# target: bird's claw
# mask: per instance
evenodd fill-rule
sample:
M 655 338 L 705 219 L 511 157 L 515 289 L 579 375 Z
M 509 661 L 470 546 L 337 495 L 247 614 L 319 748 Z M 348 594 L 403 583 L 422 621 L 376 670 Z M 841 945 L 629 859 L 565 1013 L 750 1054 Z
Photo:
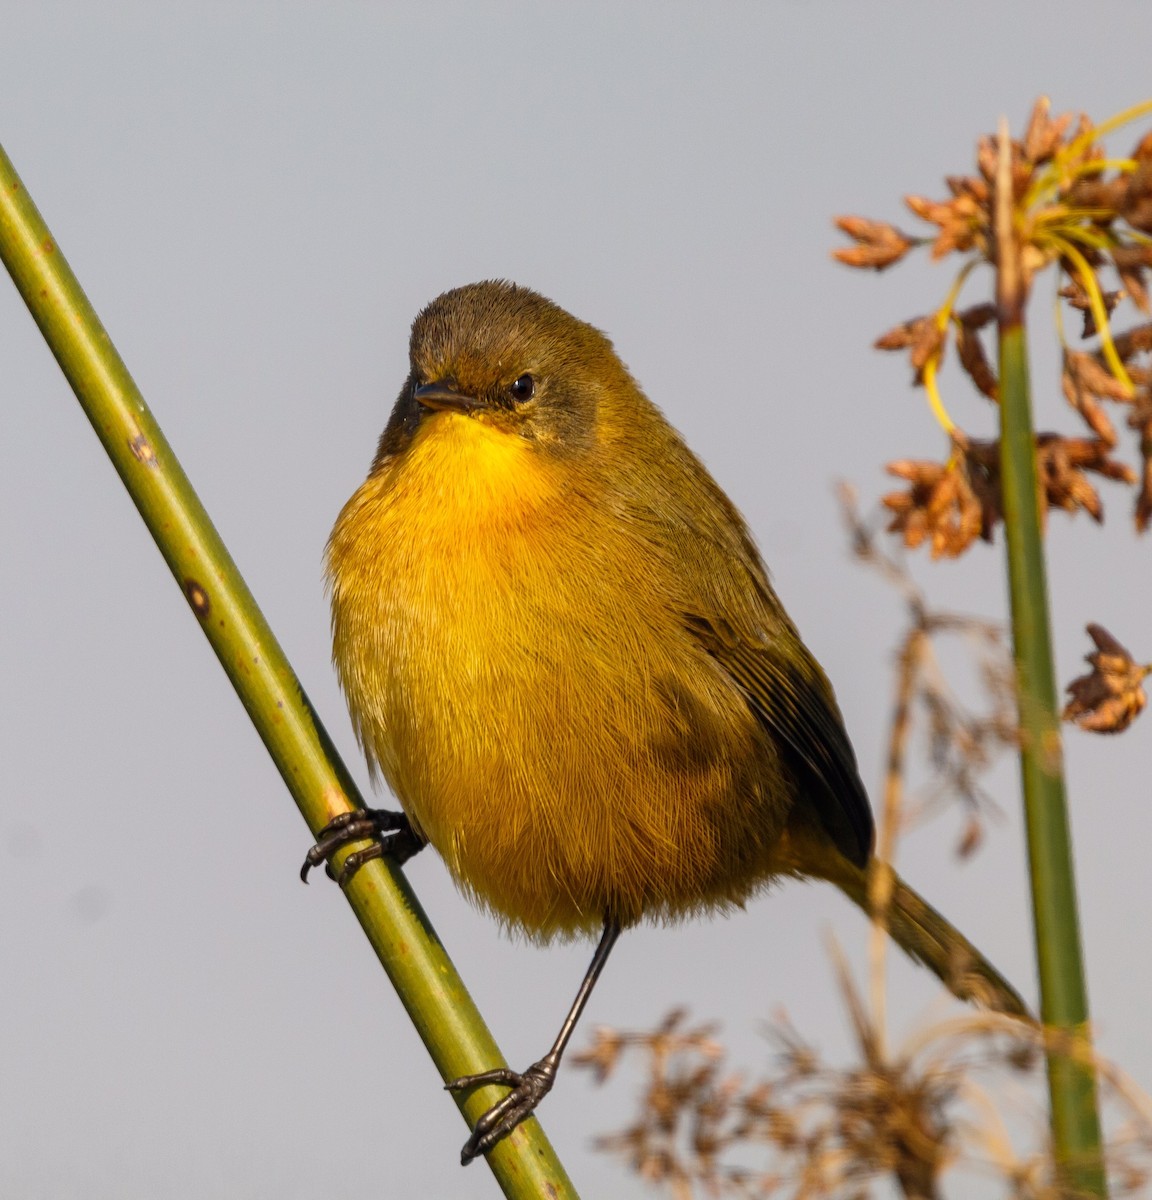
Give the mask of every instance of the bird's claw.
M 554 1084 L 558 1063 L 547 1056 L 521 1073 L 507 1068 L 499 1068 L 478 1074 L 460 1077 L 446 1084 L 446 1090 L 459 1091 L 487 1084 L 500 1084 L 513 1088 L 507 1095 L 480 1116 L 461 1152 L 461 1164 L 465 1166 L 477 1157 L 487 1153 L 499 1141 L 530 1116 Z
M 423 847 L 424 843 L 414 831 L 405 814 L 381 809 L 359 809 L 341 813 L 319 831 L 317 843 L 308 851 L 300 872 L 300 879 L 307 884 L 309 872 L 323 863 L 329 876 L 345 887 L 359 868 L 369 861 L 386 855 L 399 865 L 404 863 Z M 337 876 L 331 865 L 331 858 L 340 849 L 352 843 L 371 839 L 371 845 L 348 855 Z

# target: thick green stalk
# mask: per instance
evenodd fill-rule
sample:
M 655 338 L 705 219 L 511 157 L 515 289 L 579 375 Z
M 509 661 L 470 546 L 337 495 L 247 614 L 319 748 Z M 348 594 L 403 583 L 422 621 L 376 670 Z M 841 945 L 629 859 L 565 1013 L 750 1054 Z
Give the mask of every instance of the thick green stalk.
M 1094 1071 L 1085 1059 L 1091 1049 L 1072 854 L 1065 793 L 1060 726 L 1050 628 L 1024 318 L 1026 294 L 1012 222 L 1007 166 L 1007 134 L 1001 130 L 1000 200 L 997 214 L 1000 401 L 1001 432 L 1000 455 L 1021 741 L 1020 755 L 1042 1011 L 1045 1026 L 1068 1036 L 1064 1045 L 1052 1044 L 1047 1059 L 1054 1151 L 1063 1182 L 1075 1195 L 1107 1196 Z
M 296 677 L 149 410 L 4 151 L 0 147 L 0 256 L 115 466 L 313 833 L 337 814 L 363 805 L 356 787 L 305 696 Z M 444 1080 L 502 1065 L 502 1056 L 400 870 L 377 860 L 359 871 L 345 893 Z M 573 1197 L 576 1193 L 536 1121 L 528 1121 L 487 1156 L 491 1167 L 507 1197 Z M 504 1093 L 502 1089 L 482 1088 L 460 1104 L 471 1122 Z M 396 1081 L 396 1092 L 408 1092 L 409 1081 Z

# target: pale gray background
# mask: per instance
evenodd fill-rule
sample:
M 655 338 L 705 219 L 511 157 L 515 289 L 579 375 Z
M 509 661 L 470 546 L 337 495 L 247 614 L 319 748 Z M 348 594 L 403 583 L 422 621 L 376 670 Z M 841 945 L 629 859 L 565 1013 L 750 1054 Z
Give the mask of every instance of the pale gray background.
M 830 264 L 836 212 L 903 218 L 903 192 L 940 193 L 942 174 L 968 168 L 974 138 L 1006 112 L 1018 129 L 1038 92 L 1101 118 L 1152 93 L 1152 14 L 1145 3 L 882 3 L 278 5 L 26 4 L 0 3 L 0 135 L 182 460 L 344 754 L 364 776 L 330 667 L 320 551 L 339 506 L 361 479 L 406 368 L 407 325 L 419 307 L 447 286 L 498 275 L 532 285 L 601 327 L 749 517 L 784 598 L 836 684 L 870 789 L 877 793 L 899 610 L 892 595 L 847 559 L 831 485 L 842 477 L 877 495 L 885 459 L 942 453 L 942 440 L 900 360 L 869 351 L 877 332 L 938 302 L 949 276 L 912 267 L 875 279 Z M 36 1197 L 493 1196 L 485 1166 L 455 1165 L 465 1130 L 338 892 L 294 877 L 309 837 L 14 290 L 0 285 L 0 560 L 3 564 L 0 844 L 0 1194 Z M 758 1023 L 778 1007 L 834 1057 L 848 1041 L 823 942 L 831 927 L 860 961 L 865 924 L 832 889 L 792 885 L 727 921 L 629 934 L 600 987 L 577 1045 L 600 1023 L 650 1026 L 675 1002 L 717 1019 L 750 1070 L 767 1059 Z M 1094 1012 L 1104 1049 L 1152 1084 L 1146 863 L 1152 835 L 1148 717 L 1120 741 L 1068 735 L 1072 806 Z M 465 904 L 430 853 L 411 866 L 413 882 L 510 1059 L 523 1065 L 546 1047 L 587 959 L 585 946 L 544 951 L 511 942 Z M 956 811 L 904 845 L 902 868 L 1033 996 L 1035 987 L 1015 773 L 1009 764 L 992 780 L 1006 816 L 975 863 L 955 864 Z M 1099 620 L 1149 658 L 1149 541 L 1132 537 L 1126 496 L 1110 489 L 1105 530 L 1057 515 L 1050 538 L 1061 680 L 1077 672 L 1086 620 Z M 585 1195 L 641 1195 L 644 1189 L 588 1146 L 632 1111 L 633 1078 L 602 1092 L 569 1071 L 544 1109 L 545 1124 Z M 941 603 L 998 615 L 1004 609 L 1000 545 L 918 572 Z M 896 1032 L 944 1009 L 929 977 L 898 962 L 893 975 Z M 992 414 L 953 381 L 950 395 L 961 423 L 988 433 Z M 1036 369 L 1046 423 L 1072 428 L 1048 369 Z M 1048 294 L 1033 307 L 1047 333 Z

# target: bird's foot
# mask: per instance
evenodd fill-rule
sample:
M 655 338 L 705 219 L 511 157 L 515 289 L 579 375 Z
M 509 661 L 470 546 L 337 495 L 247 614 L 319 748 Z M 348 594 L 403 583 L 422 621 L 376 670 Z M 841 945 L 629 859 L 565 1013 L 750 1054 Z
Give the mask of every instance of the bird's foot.
M 357 870 L 368 861 L 386 856 L 400 866 L 423 848 L 424 843 L 415 832 L 405 814 L 381 809 L 360 809 L 340 814 L 319 831 L 317 842 L 308 852 L 300 873 L 301 880 L 307 883 L 310 870 L 323 863 L 329 876 L 345 887 Z M 352 843 L 372 839 L 372 845 L 348 855 L 337 876 L 331 864 L 331 858 L 340 849 Z
M 488 1152 L 497 1142 L 510 1133 L 523 1121 L 528 1118 L 551 1089 L 556 1077 L 559 1057 L 550 1053 L 521 1073 L 507 1068 L 500 1068 L 477 1074 L 460 1077 L 446 1084 L 446 1090 L 461 1091 L 488 1084 L 504 1084 L 513 1089 L 478 1119 L 471 1135 L 461 1151 L 461 1164 L 466 1165 L 475 1158 Z

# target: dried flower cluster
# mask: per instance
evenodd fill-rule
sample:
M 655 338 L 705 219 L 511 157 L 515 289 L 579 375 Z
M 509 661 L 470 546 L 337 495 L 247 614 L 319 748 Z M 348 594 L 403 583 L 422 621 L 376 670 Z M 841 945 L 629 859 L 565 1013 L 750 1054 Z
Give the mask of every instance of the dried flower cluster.
M 592 1069 L 598 1082 L 611 1076 L 627 1052 L 639 1050 L 647 1060 L 647 1077 L 636 1121 L 620 1132 L 597 1139 L 598 1149 L 624 1156 L 633 1170 L 648 1182 L 666 1187 L 674 1200 L 687 1200 L 694 1195 L 752 1197 L 865 1197 L 869 1179 L 895 1174 L 906 1196 L 937 1196 L 936 1181 L 954 1158 L 949 1110 L 955 1092 L 949 1071 L 918 1072 L 910 1063 L 888 1064 L 873 1055 L 860 1066 L 844 1070 L 830 1069 L 785 1021 L 777 1022 L 770 1031 L 778 1052 L 772 1073 L 752 1083 L 727 1069 L 712 1027 L 685 1028 L 685 1012 L 676 1009 L 652 1033 L 626 1033 L 599 1028 L 589 1049 L 576 1058 L 577 1065 Z M 752 1148 L 763 1161 L 750 1166 Z
M 840 492 L 841 508 L 855 557 L 887 579 L 901 594 L 907 611 L 907 625 L 898 655 L 897 706 L 891 722 L 889 761 L 905 769 L 907 747 L 918 715 L 924 730 L 928 763 L 934 774 L 924 808 L 942 799 L 959 799 L 968 807 L 968 818 L 957 849 L 962 858 L 974 853 L 983 840 L 984 816 L 995 808 L 980 782 L 1004 752 L 1018 748 L 1019 740 L 1014 672 L 1003 624 L 978 617 L 933 609 L 905 566 L 885 550 L 876 535 L 875 528 L 860 515 L 853 490 L 843 486 Z M 937 646 L 945 638 L 961 639 L 969 650 L 980 698 L 978 707 L 964 702 L 942 668 Z M 915 808 L 900 817 L 901 830 L 911 826 L 918 814 Z M 903 792 L 904 778 L 887 780 L 886 793 L 894 787 Z
M 1004 518 L 1001 498 L 999 441 L 970 439 L 956 429 L 952 433 L 953 455 L 944 463 L 927 460 L 898 460 L 888 464 L 887 472 L 910 483 L 908 489 L 883 496 L 882 502 L 893 514 L 888 529 L 901 534 L 906 545 L 913 548 L 928 539 L 933 557 L 958 557 L 978 537 L 991 542 L 995 528 Z M 1072 512 L 1082 509 L 1098 522 L 1103 521 L 1103 504 L 1088 475 L 1132 484 L 1137 476 L 1130 467 L 1110 456 L 1111 445 L 1100 437 L 1074 438 L 1051 433 L 1036 434 L 1037 467 L 1040 508 L 1044 517 L 1051 508 Z
M 909 1200 L 941 1200 L 946 1195 L 963 1195 L 975 1177 L 1001 1179 L 1005 1194 L 1019 1200 L 1071 1200 L 1056 1180 L 1038 1114 L 1013 1123 L 1034 1133 L 1034 1144 L 1019 1148 L 990 1107 L 989 1082 L 1002 1088 L 1013 1077 L 1035 1089 L 1046 1035 L 1037 1028 L 987 1013 L 948 1019 L 916 1032 L 890 1053 L 843 968 L 839 976 L 853 1024 L 859 1061 L 847 1066 L 831 1066 L 781 1016 L 767 1030 L 776 1050 L 769 1070 L 754 1080 L 728 1068 L 713 1026 L 688 1027 L 684 1010 L 675 1010 L 651 1033 L 597 1029 L 588 1049 L 573 1059 L 602 1084 L 628 1059 L 642 1058 L 646 1075 L 635 1120 L 622 1129 L 597 1139 L 596 1148 L 622 1157 L 637 1175 L 675 1200 L 729 1197 L 792 1200 L 865 1200 L 875 1194 L 872 1185 L 888 1179 Z M 1113 1197 L 1142 1197 L 1152 1179 L 1152 1115 L 1148 1099 L 1108 1063 L 1099 1061 L 1100 1072 L 1120 1116 L 1107 1154 Z
M 1147 702 L 1142 682 L 1152 673 L 1152 664 L 1138 665 L 1129 652 L 1102 625 L 1090 624 L 1086 629 L 1097 649 L 1085 656 L 1093 671 L 1072 681 L 1067 687 L 1070 697 L 1062 716 L 1093 732 L 1114 733 L 1126 729 L 1145 707 Z
M 1143 533 L 1152 521 L 1152 320 L 1116 334 L 1109 323 L 1113 312 L 1125 301 L 1146 316 L 1152 311 L 1147 278 L 1152 265 L 1152 133 L 1143 136 L 1127 160 L 1108 161 L 1098 139 L 1110 126 L 1095 129 L 1084 115 L 1051 117 L 1046 97 L 1035 105 L 1024 137 L 1012 144 L 1012 197 L 1026 283 L 1041 269 L 1054 264 L 1061 275 L 1063 301 L 1082 316 L 1081 337 L 1099 339 L 1095 348 L 1064 348 L 1063 393 L 1088 428 L 1090 437 L 1069 437 L 1051 431 L 1036 435 L 1041 510 L 1086 511 L 1100 522 L 1104 506 L 1090 476 L 1136 486 L 1135 525 Z M 994 221 L 997 139 L 985 136 L 978 144 L 976 174 L 947 178 L 948 198 L 905 197 L 910 211 L 937 229 L 932 237 L 916 237 L 883 222 L 845 216 L 837 224 L 855 243 L 834 253 L 846 265 L 880 270 L 894 264 L 917 246 L 930 245 L 935 260 L 954 253 L 968 258 L 950 297 L 938 311 L 906 321 L 879 337 L 876 347 L 908 353 L 916 385 L 926 387 L 950 439 L 950 454 L 944 462 L 898 460 L 887 469 L 909 486 L 883 498 L 892 515 L 890 527 L 911 547 L 927 543 L 934 557 L 961 555 L 977 537 L 990 541 L 1002 515 L 998 442 L 968 437 L 942 409 L 934 378 L 950 343 L 977 392 L 997 403 L 1000 386 L 981 336 L 998 315 L 991 302 L 958 309 L 954 300 L 974 264 L 996 261 Z M 1113 456 L 1119 440 L 1107 405 L 1123 406 L 1142 462 L 1139 472 Z M 1105 288 L 1100 277 L 1106 270 L 1116 277 L 1118 287 Z

